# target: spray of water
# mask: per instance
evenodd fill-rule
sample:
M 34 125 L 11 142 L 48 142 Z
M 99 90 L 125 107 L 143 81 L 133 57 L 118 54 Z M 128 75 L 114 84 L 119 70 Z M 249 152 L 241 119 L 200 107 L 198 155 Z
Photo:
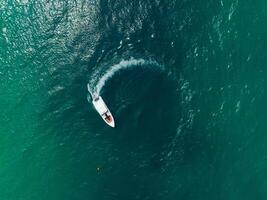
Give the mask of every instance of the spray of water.
M 136 66 L 149 65 L 155 65 L 159 67 L 162 67 L 156 61 L 140 59 L 136 59 L 132 58 L 129 60 L 123 60 L 119 63 L 114 65 L 107 70 L 104 75 L 97 79 L 97 83 L 96 85 L 95 83 L 96 81 L 90 81 L 88 84 L 88 90 L 91 95 L 95 93 L 98 95 L 99 95 L 103 87 L 105 86 L 106 82 L 114 76 L 114 74 L 121 70 Z M 95 85 L 92 85 L 93 84 Z

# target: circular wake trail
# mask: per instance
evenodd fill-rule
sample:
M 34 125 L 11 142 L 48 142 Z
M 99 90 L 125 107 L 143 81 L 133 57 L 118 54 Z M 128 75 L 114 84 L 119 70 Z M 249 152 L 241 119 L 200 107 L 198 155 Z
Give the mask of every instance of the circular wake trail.
M 98 94 L 99 95 L 102 89 L 105 85 L 107 81 L 113 77 L 118 71 L 132 67 L 147 65 L 153 65 L 160 66 L 156 61 L 140 59 L 135 59 L 133 58 L 129 60 L 123 60 L 119 63 L 114 65 L 107 70 L 104 74 L 104 75 L 99 78 L 97 78 L 97 84 L 96 81 L 89 81 L 88 88 L 88 90 L 91 95 L 94 93 Z M 96 85 L 93 85 L 94 84 Z

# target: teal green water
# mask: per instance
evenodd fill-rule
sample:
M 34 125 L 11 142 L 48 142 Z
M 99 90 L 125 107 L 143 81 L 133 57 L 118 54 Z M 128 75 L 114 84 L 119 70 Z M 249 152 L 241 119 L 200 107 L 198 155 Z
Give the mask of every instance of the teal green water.
M 267 103 L 267 47 L 267 19 L 266 2 L 262 0 L 255 1 L 223 0 L 218 1 L 168 0 L 143 1 L 107 0 L 46 1 L 42 0 L 0 0 L 0 199 L 7 200 L 86 200 L 172 200 L 177 199 L 190 200 L 211 199 L 234 200 L 267 199 Z M 105 124 L 87 99 L 87 82 L 91 91 L 96 91 L 104 98 L 115 118 L 116 128 L 112 129 Z

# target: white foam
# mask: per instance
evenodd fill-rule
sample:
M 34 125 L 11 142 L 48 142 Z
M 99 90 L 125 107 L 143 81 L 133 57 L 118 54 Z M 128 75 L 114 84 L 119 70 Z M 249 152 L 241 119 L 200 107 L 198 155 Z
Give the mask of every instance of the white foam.
M 161 66 L 156 62 L 151 60 L 137 59 L 132 58 L 129 60 L 123 60 L 119 63 L 114 65 L 107 70 L 103 76 L 99 78 L 95 87 L 92 87 L 91 81 L 89 81 L 88 91 L 91 93 L 94 92 L 98 94 L 100 94 L 100 93 L 102 89 L 105 85 L 108 80 L 114 76 L 114 74 L 121 70 L 136 66 L 143 65 L 148 64 L 146 65 L 152 64 L 157 66 Z M 95 78 L 96 77 L 92 78 L 95 79 Z M 93 84 L 95 84 L 94 82 Z
M 122 69 L 123 69 L 127 68 L 131 66 L 142 65 L 145 63 L 145 60 L 141 59 L 135 60 L 137 59 L 132 59 L 130 60 L 122 60 L 120 63 L 113 66 L 100 78 L 96 86 L 96 93 L 99 94 L 106 82 L 108 80 L 117 72 Z

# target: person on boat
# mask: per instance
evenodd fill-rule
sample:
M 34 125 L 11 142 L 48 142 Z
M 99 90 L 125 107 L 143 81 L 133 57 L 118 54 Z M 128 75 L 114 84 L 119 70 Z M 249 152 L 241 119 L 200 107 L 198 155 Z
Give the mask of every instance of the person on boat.
M 112 122 L 112 120 L 111 116 L 106 113 L 105 114 L 105 119 L 108 123 Z

